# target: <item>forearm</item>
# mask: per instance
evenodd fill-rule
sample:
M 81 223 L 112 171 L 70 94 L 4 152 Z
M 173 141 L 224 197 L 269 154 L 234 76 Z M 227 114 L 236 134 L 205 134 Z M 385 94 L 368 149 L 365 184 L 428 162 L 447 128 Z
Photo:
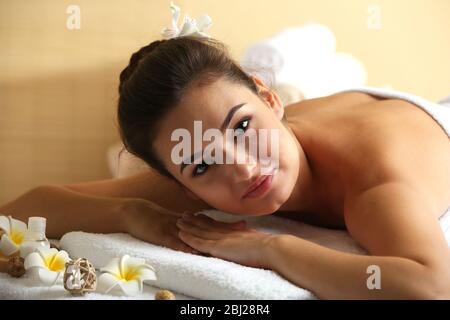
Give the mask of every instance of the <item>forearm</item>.
M 405 258 L 395 257 L 365 256 L 346 253 L 330 249 L 296 237 L 284 235 L 276 238 L 269 247 L 268 256 L 270 268 L 276 271 L 292 282 L 313 292 L 321 299 L 407 299 L 423 298 L 432 297 L 432 292 L 426 290 L 428 282 L 426 267 L 419 263 Z M 368 273 L 368 268 L 372 265 L 378 266 L 380 271 L 381 289 L 369 289 L 367 281 L 373 272 Z
M 67 232 L 80 230 L 85 232 L 104 233 L 124 232 L 123 213 L 124 209 L 131 198 L 114 198 L 95 196 L 80 193 L 58 186 L 41 186 L 31 190 L 14 200 L 0 207 L 0 215 L 10 215 L 14 218 L 27 222 L 29 216 L 39 216 L 47 218 L 47 237 L 52 238 L 59 238 Z

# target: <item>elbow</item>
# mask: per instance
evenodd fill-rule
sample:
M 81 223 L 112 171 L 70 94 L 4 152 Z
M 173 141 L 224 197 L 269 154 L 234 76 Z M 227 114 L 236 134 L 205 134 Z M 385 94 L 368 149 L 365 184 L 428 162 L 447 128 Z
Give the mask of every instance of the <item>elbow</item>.
M 54 188 L 58 186 L 54 185 L 39 185 L 34 187 L 29 189 L 29 190 L 22 194 L 22 197 L 27 196 L 28 196 L 31 194 L 45 194 L 47 193 Z
M 30 197 L 30 195 L 34 195 L 37 192 L 41 192 L 41 190 L 46 187 L 44 186 L 39 186 L 30 189 L 24 193 L 6 203 L 0 205 L 0 215 L 9 215 L 13 216 L 17 214 L 17 211 L 22 211 L 21 209 Z
M 444 269 L 428 268 L 423 274 L 418 276 L 408 295 L 411 295 L 410 299 L 427 300 L 446 300 L 450 299 L 450 272 L 448 266 Z
M 55 185 L 39 185 L 41 186 L 34 187 L 30 189 L 16 198 L 0 206 L 0 215 L 10 215 L 14 216 L 22 213 L 27 215 L 35 205 L 37 199 L 41 200 L 48 196 L 54 188 L 60 188 Z
M 414 293 L 413 291 L 411 299 L 418 300 L 449 300 L 450 298 L 450 292 L 449 288 L 444 288 L 443 285 L 428 285 L 420 289 L 416 289 Z M 447 286 L 448 286 L 448 282 L 447 281 Z
M 432 300 L 449 300 L 450 298 L 450 277 L 445 277 L 438 279 L 432 283 L 429 284 L 425 294 L 424 295 L 423 299 Z

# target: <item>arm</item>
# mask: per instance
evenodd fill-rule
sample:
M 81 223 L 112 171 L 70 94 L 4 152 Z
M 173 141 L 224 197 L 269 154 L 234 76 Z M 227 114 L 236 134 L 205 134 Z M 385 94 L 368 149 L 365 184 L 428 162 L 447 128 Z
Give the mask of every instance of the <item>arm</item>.
M 186 211 L 196 212 L 210 207 L 204 202 L 199 200 L 195 200 L 187 196 L 180 184 L 173 180 L 158 174 L 151 169 L 131 176 L 121 178 L 84 182 L 67 185 L 63 185 L 64 188 L 85 194 L 97 196 L 121 198 L 135 198 L 144 199 L 156 204 L 161 207 L 173 212 L 180 213 Z
M 269 266 L 291 281 L 311 290 L 322 298 L 377 298 L 382 299 L 403 298 L 407 299 L 416 298 L 433 299 L 450 297 L 450 251 L 433 213 L 434 209 L 433 204 L 424 192 L 419 192 L 402 183 L 388 183 L 370 189 L 351 199 L 346 209 L 346 221 L 350 234 L 374 256 L 363 256 L 339 252 L 290 236 L 278 236 L 268 248 Z M 380 267 L 381 289 L 369 290 L 367 286 L 368 273 L 367 268 L 372 265 Z
M 69 190 L 59 186 L 39 186 L 31 190 L 14 200 L 0 207 L 0 214 L 5 215 L 10 215 L 17 219 L 27 222 L 29 216 L 39 216 L 47 218 L 47 236 L 50 238 L 59 238 L 66 232 L 77 230 L 82 230 L 88 232 L 105 233 L 124 232 L 125 228 L 123 212 L 125 208 L 130 200 L 129 198 L 114 198 L 95 196 L 80 193 Z
M 204 216 L 195 217 L 188 215 L 178 222 L 180 238 L 195 249 L 225 259 L 250 266 L 273 269 L 292 282 L 315 293 L 319 298 L 332 299 L 346 299 L 350 298 L 365 299 L 371 298 L 384 299 L 410 299 L 417 298 L 421 299 L 450 298 L 450 252 L 433 212 L 433 203 L 423 190 L 417 191 L 403 183 L 387 183 L 372 188 L 361 193 L 349 200 L 345 209 L 345 217 L 349 232 L 372 256 L 357 255 L 333 250 L 290 235 L 267 235 L 252 229 L 240 230 L 232 230 L 224 224 L 219 224 Z M 370 265 L 374 265 L 380 268 L 381 289 L 368 289 L 367 282 L 372 273 L 367 273 Z
M 9 215 L 26 222 L 29 216 L 41 216 L 47 218 L 47 237 L 52 238 L 58 238 L 67 232 L 79 230 L 87 232 L 103 233 L 126 232 L 139 239 L 178 250 L 192 251 L 177 238 L 177 229 L 175 223 L 177 215 L 184 211 L 197 211 L 204 207 L 192 200 L 188 201 L 174 189 L 170 182 L 160 182 L 154 174 L 147 172 L 124 178 L 88 182 L 65 186 L 48 185 L 35 188 L 27 192 L 13 201 L 0 206 L 0 214 Z M 163 196 L 164 192 L 169 196 Z M 168 209 L 162 205 L 167 205 Z

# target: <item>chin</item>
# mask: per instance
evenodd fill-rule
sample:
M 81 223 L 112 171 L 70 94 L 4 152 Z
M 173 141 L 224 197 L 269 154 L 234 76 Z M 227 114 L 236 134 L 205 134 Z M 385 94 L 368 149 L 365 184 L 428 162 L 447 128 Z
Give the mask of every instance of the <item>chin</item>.
M 287 189 L 285 185 L 284 185 L 273 190 L 265 199 L 253 199 L 254 202 L 253 205 L 249 204 L 247 206 L 243 207 L 239 214 L 243 215 L 252 216 L 259 216 L 270 215 L 276 213 L 288 199 L 290 194 Z
M 280 209 L 288 200 L 295 186 L 295 181 L 290 183 L 289 179 L 280 179 L 272 192 L 272 193 L 265 203 L 264 207 L 260 211 L 261 213 L 257 215 L 267 215 L 272 214 L 280 210 Z
M 237 200 L 235 203 L 236 205 L 232 207 L 220 206 L 216 206 L 216 209 L 236 215 L 247 216 L 261 216 L 270 215 L 276 213 L 289 198 L 295 186 L 296 180 L 286 178 L 293 175 L 288 174 L 285 170 L 281 169 L 277 174 L 271 189 L 266 195 L 261 198 L 250 198 Z M 222 202 L 221 204 L 230 203 L 230 201 L 226 202 Z

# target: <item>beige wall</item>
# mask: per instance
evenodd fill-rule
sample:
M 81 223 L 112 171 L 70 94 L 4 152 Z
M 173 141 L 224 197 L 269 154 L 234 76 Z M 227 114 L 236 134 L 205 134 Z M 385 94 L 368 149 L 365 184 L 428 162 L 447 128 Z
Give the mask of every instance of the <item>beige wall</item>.
M 168 0 L 38 0 L 1 0 L 0 8 L 0 204 L 19 195 L 34 186 L 51 183 L 66 183 L 106 178 L 110 176 L 106 164 L 106 149 L 118 139 L 115 121 L 115 109 L 118 74 L 133 51 L 158 37 L 160 29 L 169 23 Z M 337 38 L 337 50 L 352 53 L 365 64 L 369 77 L 369 85 L 376 86 L 390 85 L 394 88 L 412 92 L 434 100 L 450 94 L 450 0 L 323 0 L 319 1 L 281 0 L 274 1 L 252 0 L 243 1 L 233 0 L 180 0 L 175 2 L 194 17 L 207 12 L 215 22 L 209 33 L 228 44 L 235 57 L 239 57 L 248 45 L 274 34 L 287 27 L 314 21 L 330 26 Z M 81 9 L 81 30 L 66 29 L 66 9 L 69 4 L 78 4 Z M 367 28 L 368 5 L 378 5 L 381 11 L 381 30 Z

